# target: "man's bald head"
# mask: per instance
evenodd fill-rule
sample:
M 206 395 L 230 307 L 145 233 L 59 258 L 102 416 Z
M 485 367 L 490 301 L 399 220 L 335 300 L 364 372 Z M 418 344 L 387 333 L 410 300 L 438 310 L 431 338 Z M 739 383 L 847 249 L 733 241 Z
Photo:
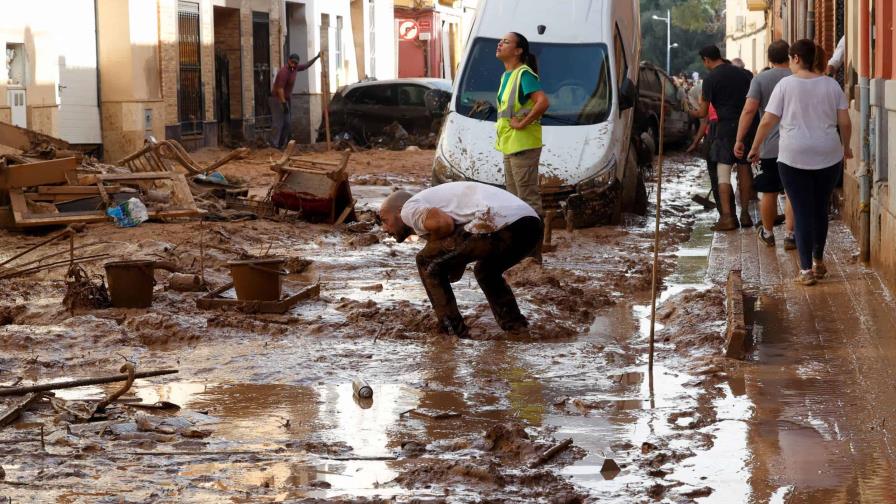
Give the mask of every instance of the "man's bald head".
M 401 218 L 401 212 L 404 205 L 413 195 L 407 191 L 400 190 L 393 193 L 386 198 L 382 204 L 380 210 L 380 217 L 383 224 L 383 229 L 400 243 L 404 241 L 412 232 L 411 228 L 404 223 Z

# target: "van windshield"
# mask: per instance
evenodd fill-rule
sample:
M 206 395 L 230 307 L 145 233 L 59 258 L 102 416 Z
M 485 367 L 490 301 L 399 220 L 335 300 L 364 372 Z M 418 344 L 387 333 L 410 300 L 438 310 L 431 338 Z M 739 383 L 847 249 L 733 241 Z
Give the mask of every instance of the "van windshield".
M 550 107 L 542 120 L 542 125 L 553 126 L 587 125 L 600 123 L 606 120 L 611 108 L 611 83 L 609 58 L 606 46 L 600 43 L 580 44 L 533 43 L 530 47 L 538 62 L 538 72 L 542 87 L 550 101 Z M 499 39 L 485 38 L 476 38 L 473 43 L 457 93 L 456 111 L 463 115 L 483 120 L 497 121 L 496 97 L 504 69 L 503 64 L 494 56 Z

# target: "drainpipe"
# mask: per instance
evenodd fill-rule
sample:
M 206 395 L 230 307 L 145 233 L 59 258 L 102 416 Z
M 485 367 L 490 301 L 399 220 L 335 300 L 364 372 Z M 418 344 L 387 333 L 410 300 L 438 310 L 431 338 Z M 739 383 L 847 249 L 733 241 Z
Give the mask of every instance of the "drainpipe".
M 860 0 L 859 13 L 860 38 L 859 43 L 860 56 L 859 67 L 860 126 L 861 153 L 859 174 L 860 196 L 860 237 L 860 259 L 866 263 L 870 261 L 870 205 L 871 201 L 870 142 L 870 46 L 871 40 L 869 0 Z

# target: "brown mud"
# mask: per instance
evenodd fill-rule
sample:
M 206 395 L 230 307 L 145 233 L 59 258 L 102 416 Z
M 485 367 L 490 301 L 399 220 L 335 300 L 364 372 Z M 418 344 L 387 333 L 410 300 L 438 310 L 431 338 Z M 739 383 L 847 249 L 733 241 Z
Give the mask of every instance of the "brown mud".
M 649 389 L 646 374 L 646 324 L 651 276 L 653 218 L 627 215 L 624 226 L 554 232 L 555 251 L 545 255 L 545 267 L 526 260 L 506 274 L 531 325 L 528 334 L 509 336 L 500 331 L 470 270 L 453 287 L 475 340 L 465 342 L 439 335 L 413 260 L 423 244 L 413 238 L 400 246 L 370 222 L 339 227 L 274 221 L 147 223 L 131 230 L 92 224 L 77 240 L 118 259 L 148 258 L 176 262 L 184 272 L 201 274 L 212 288 L 230 281 L 228 261 L 247 256 L 277 255 L 289 258 L 283 290 L 293 292 L 312 282 L 321 282 L 321 299 L 303 302 L 282 316 L 199 310 L 193 301 L 202 294 L 166 290 L 168 271 L 158 271 L 152 308 L 67 311 L 62 305 L 64 269 L 3 282 L 0 297 L 0 384 L 109 374 L 129 359 L 139 370 L 177 367 L 179 375 L 142 380 L 93 427 L 56 412 L 46 402 L 25 414 L 15 426 L 0 430 L 0 465 L 7 473 L 0 492 L 16 501 L 99 502 L 267 502 L 407 502 L 417 498 L 435 502 L 637 502 L 663 498 L 683 502 L 736 490 L 745 476 L 734 469 L 719 476 L 717 468 L 693 462 L 722 446 L 733 456 L 745 456 L 737 435 L 719 427 L 719 407 L 746 416 L 746 402 L 728 393 L 729 370 L 712 356 L 721 347 L 724 312 L 719 292 L 704 284 L 707 214 L 695 218 L 689 194 L 701 184 L 702 164 L 685 157 L 673 157 L 668 167 L 661 235 L 662 296 L 654 390 Z M 433 151 L 367 151 L 353 155 L 350 170 L 361 209 L 374 207 L 396 186 L 425 187 Z M 262 192 L 273 176 L 265 162 L 271 151 L 223 168 L 224 175 Z M 116 388 L 112 385 L 59 391 L 58 398 L 71 403 L 101 398 Z M 1 232 L 0 249 L 6 258 L 41 237 Z M 543 450 L 571 436 L 574 445 L 538 468 L 528 466 Z M 350 380 L 362 375 L 375 390 L 372 402 L 354 398 Z M 163 400 L 180 406 L 180 410 L 147 410 L 132 406 L 136 399 L 149 406 Z M 616 460 L 622 472 L 610 478 L 599 473 L 605 458 Z M 311 153 L 331 161 L 339 153 Z M 90 264 L 88 273 L 102 273 L 100 264 Z

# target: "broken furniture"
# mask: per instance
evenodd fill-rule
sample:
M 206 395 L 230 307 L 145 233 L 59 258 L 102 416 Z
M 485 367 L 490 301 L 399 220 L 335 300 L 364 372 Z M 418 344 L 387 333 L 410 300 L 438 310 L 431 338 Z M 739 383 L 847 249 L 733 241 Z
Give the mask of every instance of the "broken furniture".
M 272 187 L 271 200 L 276 207 L 299 212 L 302 218 L 312 222 L 322 222 L 330 224 L 339 224 L 356 220 L 354 209 L 356 203 L 352 196 L 346 171 L 351 151 L 345 151 L 340 162 L 314 161 L 292 154 L 296 143 L 291 140 L 280 159 L 271 165 L 271 170 L 279 174 L 279 181 Z
M 249 313 L 284 314 L 301 301 L 319 298 L 320 290 L 320 284 L 318 283 L 307 286 L 293 294 L 284 296 L 280 299 L 275 301 L 247 301 L 222 296 L 228 291 L 234 288 L 234 283 L 230 282 L 196 300 L 197 308 L 208 310 L 215 309 L 234 310 Z
M 200 166 L 189 154 L 183 146 L 175 140 L 166 140 L 159 142 L 150 137 L 141 149 L 116 162 L 117 165 L 126 167 L 134 173 L 147 172 L 175 171 L 175 167 L 179 166 L 192 175 L 208 174 L 231 161 L 245 157 L 249 153 L 249 149 L 245 148 L 236 149 L 205 167 Z
M 133 174 L 102 174 L 81 176 L 71 175 L 75 167 L 69 165 L 73 169 L 62 174 L 63 179 L 77 177 L 79 185 L 44 186 L 60 180 L 49 175 L 60 175 L 59 168 L 38 170 L 45 175 L 30 174 L 26 177 L 20 177 L 15 183 L 3 188 L 8 188 L 13 222 L 16 228 L 24 228 L 51 225 L 62 225 L 79 222 L 102 222 L 110 220 L 105 211 L 105 207 L 114 206 L 135 196 L 147 206 L 149 217 L 159 219 L 201 216 L 204 212 L 197 207 L 184 175 L 171 172 L 152 172 Z M 27 169 L 31 164 L 6 168 Z M 67 160 L 56 160 L 48 163 L 64 162 Z M 27 179 L 27 183 L 20 182 L 22 178 Z

